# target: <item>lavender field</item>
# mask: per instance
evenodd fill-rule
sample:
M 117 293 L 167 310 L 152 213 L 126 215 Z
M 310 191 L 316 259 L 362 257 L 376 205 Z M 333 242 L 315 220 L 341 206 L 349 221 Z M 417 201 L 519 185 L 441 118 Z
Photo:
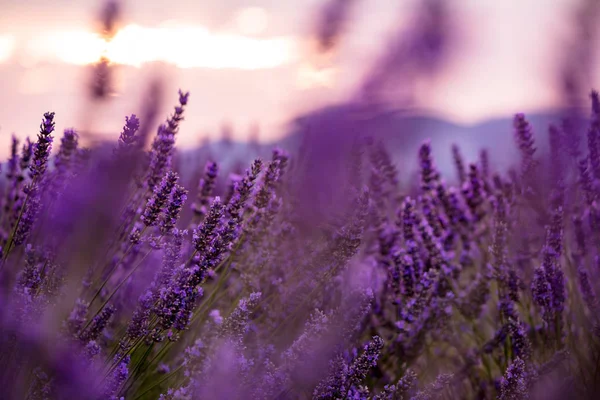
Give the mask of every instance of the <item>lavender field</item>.
M 101 140 L 88 140 L 95 123 L 58 130 L 62 114 L 49 110 L 30 123 L 38 135 L 13 135 L 0 168 L 0 399 L 162 400 L 231 399 L 283 400 L 306 399 L 392 400 L 469 399 L 600 399 L 600 96 L 588 79 L 594 64 L 581 54 L 591 50 L 594 1 L 581 2 L 578 39 L 567 62 L 557 66 L 560 107 L 542 119 L 517 110 L 496 124 L 500 132 L 478 128 L 471 132 L 407 113 L 399 117 L 386 91 L 397 82 L 413 95 L 409 82 L 432 79 L 444 66 L 455 45 L 447 1 L 424 1 L 413 26 L 393 40 L 341 106 L 317 109 L 297 118 L 287 137 L 264 143 L 224 143 L 192 149 L 176 146 L 189 119 L 196 93 L 183 90 L 161 94 L 172 106 L 164 116 L 154 97 L 148 95 L 141 112 L 111 108 L 122 128 Z M 354 1 L 325 1 L 315 28 L 320 52 L 333 51 L 343 39 Z M 106 107 L 113 67 L 107 58 L 94 63 L 91 89 L 80 96 L 94 107 Z M 109 2 L 101 19 L 104 34 L 110 36 L 117 13 L 116 3 Z M 402 106 L 411 103 L 402 93 Z

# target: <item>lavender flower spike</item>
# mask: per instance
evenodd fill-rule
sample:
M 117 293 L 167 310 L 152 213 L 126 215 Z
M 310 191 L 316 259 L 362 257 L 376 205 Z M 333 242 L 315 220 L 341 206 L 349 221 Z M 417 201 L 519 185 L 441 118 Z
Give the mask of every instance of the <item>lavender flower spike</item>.
M 524 114 L 520 113 L 515 115 L 514 120 L 515 138 L 520 151 L 521 152 L 522 164 L 521 170 L 522 176 L 527 176 L 535 165 L 534 159 L 534 155 L 536 151 L 532 130 Z
M 174 135 L 165 124 L 158 127 L 158 133 L 152 146 L 153 146 L 150 156 L 150 164 L 147 179 L 147 185 L 149 189 L 153 189 L 159 182 L 164 173 L 171 165 L 171 160 L 175 142 Z
M 155 187 L 153 196 L 148 201 L 141 217 L 142 220 L 146 226 L 152 226 L 156 225 L 160 214 L 168 199 L 171 192 L 177 183 L 178 175 L 172 171 L 168 171 L 164 176 L 160 185 Z
M 452 147 L 452 151 L 453 159 L 458 177 L 459 181 L 461 184 L 466 181 L 466 172 L 464 160 L 460 150 L 459 146 L 453 143 Z
M 21 174 L 20 178 L 21 181 L 25 179 L 25 171 L 29 169 L 30 162 L 33 155 L 34 145 L 28 137 L 23 145 L 22 150 L 20 164 Z
M 591 168 L 593 175 L 596 179 L 600 179 L 600 156 L 599 141 L 600 127 L 594 124 L 589 128 L 587 136 L 588 142 L 589 160 Z
M 140 127 L 140 121 L 135 114 L 131 114 L 129 117 L 125 117 L 126 122 L 122 132 L 121 133 L 119 138 L 118 147 L 119 151 L 124 151 L 136 145 L 139 141 L 139 137 L 134 136 Z
M 592 90 L 590 96 L 592 103 L 592 123 L 595 124 L 600 124 L 600 99 L 599 94 L 597 90 Z
M 26 203 L 14 235 L 13 241 L 15 245 L 19 245 L 23 244 L 30 234 L 38 214 L 40 208 L 39 191 L 38 186 L 34 184 L 30 184 L 26 189 L 28 199 Z
M 30 165 L 31 177 L 34 182 L 38 179 L 45 173 L 52 145 L 53 139 L 51 135 L 54 130 L 55 125 L 54 121 L 54 112 L 48 112 L 44 114 L 44 118 L 40 126 L 40 132 L 38 135 L 38 140 L 34 148 L 34 152 L 32 164 Z
M 187 190 L 181 186 L 176 186 L 172 191 L 170 200 L 166 210 L 165 211 L 164 217 L 160 226 L 160 230 L 163 235 L 171 231 L 175 226 L 179 217 L 180 212 L 187 197 Z
M 58 153 L 55 159 L 55 165 L 56 169 L 53 182 L 53 189 L 56 190 L 62 186 L 67 175 L 72 166 L 74 157 L 76 154 L 78 146 L 78 141 L 79 137 L 76 131 L 72 129 L 65 129 L 63 137 L 61 140 L 61 145 Z
M 193 231 L 193 246 L 198 253 L 202 253 L 206 251 L 211 243 L 215 234 L 216 229 L 220 223 L 225 211 L 225 207 L 222 203 L 218 195 L 214 200 L 206 218 L 198 228 Z
M 90 325 L 84 332 L 80 332 L 79 337 L 82 342 L 86 343 L 92 340 L 96 340 L 100 335 L 104 329 L 107 325 L 115 310 L 114 306 L 110 305 L 105 306 L 102 310 L 92 321 Z
M 194 213 L 194 222 L 197 223 L 201 221 L 208 211 L 208 207 L 218 174 L 218 163 L 209 160 L 206 164 L 204 171 L 204 177 L 199 181 L 198 190 L 197 201 L 192 204 L 192 210 Z
M 517 357 L 507 369 L 501 381 L 500 395 L 497 399 L 501 400 L 523 400 L 528 398 L 526 379 L 525 361 Z
M 428 140 L 422 144 L 419 151 L 419 157 L 421 176 L 421 186 L 422 190 L 426 193 L 432 191 L 437 186 L 436 184 L 439 179 L 439 174 L 435 166 L 433 158 L 431 152 L 431 142 L 432 141 Z

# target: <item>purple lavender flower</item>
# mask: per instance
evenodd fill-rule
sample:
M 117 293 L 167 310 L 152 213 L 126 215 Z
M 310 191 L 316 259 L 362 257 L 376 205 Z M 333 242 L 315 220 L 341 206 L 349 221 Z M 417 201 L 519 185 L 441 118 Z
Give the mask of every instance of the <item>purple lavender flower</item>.
M 242 298 L 232 313 L 226 318 L 224 320 L 220 327 L 220 336 L 227 336 L 241 341 L 249 329 L 250 317 L 254 310 L 258 305 L 260 298 L 261 300 L 262 293 L 258 292 L 253 292 L 246 298 Z
M 26 201 L 17 225 L 13 239 L 14 245 L 21 245 L 27 240 L 30 235 L 39 212 L 40 208 L 39 189 L 35 184 L 30 184 L 26 189 L 27 201 Z
M 48 112 L 44 114 L 44 118 L 40 126 L 40 132 L 38 135 L 38 140 L 34 147 L 34 151 L 32 163 L 30 167 L 30 173 L 31 179 L 35 182 L 45 173 L 52 145 L 53 138 L 51 135 L 54 130 L 55 123 L 54 122 L 54 112 Z
M 171 164 L 175 140 L 174 135 L 165 125 L 161 125 L 158 129 L 158 133 L 153 145 L 150 155 L 150 162 L 147 180 L 147 185 L 149 189 L 154 189 L 164 174 L 164 172 L 170 168 Z
M 193 232 L 193 244 L 196 252 L 201 253 L 205 252 L 214 239 L 215 230 L 219 225 L 224 214 L 225 209 L 218 196 L 214 200 L 207 216 L 198 229 Z
M 600 133 L 600 127 L 593 125 L 595 126 L 590 127 L 587 134 L 589 156 L 588 157 L 593 175 L 595 179 L 600 179 L 600 161 L 599 140 L 598 136 Z
M 16 136 L 13 134 L 11 138 L 11 145 L 10 158 L 8 162 L 8 168 L 6 172 L 6 175 L 9 180 L 16 179 L 19 166 L 19 159 L 18 148 L 19 142 Z
M 503 344 L 508 336 L 509 328 L 507 324 L 504 324 L 496 331 L 492 339 L 491 339 L 485 343 L 482 350 L 486 353 L 491 353 Z
M 278 161 L 279 163 L 279 178 L 281 179 L 283 176 L 287 167 L 289 160 L 290 157 L 288 153 L 282 149 L 278 148 L 275 148 L 272 153 L 272 161 Z
M 597 194 L 593 186 L 593 181 L 588 168 L 589 164 L 588 158 L 581 160 L 578 163 L 579 178 L 578 181 L 584 193 L 587 206 L 591 206 L 596 198 Z
M 415 230 L 415 226 L 417 223 L 417 221 L 414 210 L 415 202 L 409 197 L 404 200 L 402 205 L 401 214 L 402 231 L 404 239 L 407 244 L 411 242 L 416 242 Z
M 403 26 L 386 46 L 384 54 L 378 59 L 361 84 L 359 93 L 361 101 L 363 98 L 374 101 L 381 101 L 384 89 L 388 89 L 397 81 L 399 76 L 404 77 L 400 81 L 405 86 L 411 88 L 417 78 L 434 75 L 444 63 L 447 58 L 452 41 L 451 20 L 448 8 L 445 2 L 437 0 L 431 0 L 420 3 L 418 12 L 408 33 Z
M 257 209 L 261 209 L 265 208 L 268 204 L 273 194 L 274 189 L 277 182 L 279 178 L 279 172 L 280 166 L 278 160 L 274 160 L 269 163 L 265 172 L 263 180 L 260 187 L 257 192 L 255 199 L 254 205 Z
M 440 213 L 439 205 L 435 203 L 437 203 L 437 199 L 428 194 L 426 194 L 420 198 L 421 202 L 420 200 L 423 215 L 430 226 L 431 226 L 433 235 L 437 240 L 443 239 L 446 233 L 445 230 L 446 225 L 448 224 L 444 217 L 443 213 Z
M 527 375 L 524 361 L 517 357 L 507 369 L 500 383 L 500 393 L 499 400 L 523 400 L 529 398 L 527 388 Z
M 561 268 L 559 259 L 562 253 L 563 227 L 562 229 L 563 213 L 561 207 L 553 213 L 553 219 L 551 224 L 546 228 L 546 243 L 544 244 L 542 266 L 536 268 L 531 286 L 534 300 L 542 310 L 544 321 L 550 329 L 552 336 L 561 335 L 562 325 L 562 317 L 565 301 L 565 289 L 564 274 Z M 562 337 L 556 337 L 559 341 Z
M 164 215 L 163 219 L 160 225 L 160 230 L 163 235 L 167 233 L 172 230 L 175 226 L 179 217 L 183 204 L 187 198 L 187 190 L 181 186 L 176 185 L 172 190 L 170 199 L 166 209 Z
M 477 273 L 473 282 L 468 289 L 468 290 L 464 295 L 458 307 L 461 313 L 467 318 L 471 320 L 476 320 L 480 316 L 483 307 L 487 302 L 490 296 L 490 286 L 491 274 L 488 268 L 482 273 Z
M 490 246 L 489 250 L 493 258 L 492 263 L 494 269 L 493 274 L 495 279 L 498 283 L 499 309 L 503 318 L 516 318 L 514 307 L 514 303 L 519 301 L 520 280 L 515 269 L 507 257 L 507 224 L 507 218 L 506 201 L 502 195 L 498 195 L 494 200 L 494 208 L 495 212 L 494 219 L 494 232 L 492 245 Z
M 238 183 L 242 180 L 242 176 L 236 173 L 230 173 L 228 178 L 229 182 L 227 192 L 224 198 L 224 204 L 229 204 L 235 193 Z
M 153 189 L 156 186 L 166 170 L 170 168 L 174 149 L 175 137 L 179 129 L 179 124 L 183 119 L 184 106 L 187 104 L 189 93 L 183 93 L 180 89 L 179 94 L 179 106 L 176 106 L 174 114 L 168 118 L 165 124 L 161 124 L 158 129 L 157 134 L 152 144 L 152 149 L 150 155 L 150 165 L 146 180 L 146 183 L 149 189 Z
M 30 141 L 29 137 L 27 137 L 24 144 L 23 144 L 20 163 L 21 175 L 20 179 L 21 181 L 25 179 L 24 172 L 29 169 L 29 166 L 33 153 L 34 144 Z
M 525 325 L 521 322 L 517 320 L 511 319 L 508 324 L 508 332 L 511 339 L 511 343 L 514 356 L 524 361 L 529 361 L 532 355 L 532 351 L 531 344 L 527 336 L 527 331 Z
M 600 122 L 600 98 L 597 90 L 592 90 L 590 94 L 591 101 L 592 105 L 592 116 L 593 122 Z
M 27 245 L 25 249 L 25 260 L 24 267 L 18 278 L 16 287 L 20 291 L 27 293 L 32 292 L 36 292 L 43 283 L 43 279 L 40 263 L 43 263 L 38 253 L 31 245 Z
M 422 241 L 423 247 L 427 254 L 427 261 L 425 265 L 425 272 L 432 268 L 438 270 L 442 270 L 447 264 L 445 257 L 442 251 L 442 247 L 440 241 L 435 239 L 433 230 L 426 220 L 422 220 L 418 227 Z
M 146 226 L 153 226 L 157 224 L 159 216 L 168 200 L 170 195 L 178 180 L 178 175 L 172 171 L 168 171 L 163 177 L 160 185 L 155 187 L 152 197 L 147 201 L 146 206 L 142 214 L 141 219 Z
M 27 398 L 35 400 L 44 400 L 52 398 L 55 396 L 52 377 L 45 373 L 42 368 L 38 367 L 32 372 L 33 378 L 28 391 Z
M 189 98 L 189 92 L 184 92 L 180 90 L 178 91 L 179 97 L 179 102 L 181 106 L 186 106 Z
M 201 221 L 208 212 L 208 207 L 218 174 L 218 165 L 216 162 L 208 161 L 205 166 L 204 173 L 204 177 L 199 181 L 198 190 L 197 201 L 192 204 L 192 209 L 194 213 L 194 219 L 193 223 L 197 223 Z
M 418 221 L 416 210 L 414 210 L 415 202 L 409 198 L 406 198 L 402 205 L 401 214 L 402 231 L 407 252 L 409 259 L 401 260 L 403 268 L 404 284 L 404 288 L 405 294 L 409 295 L 413 291 L 412 286 L 419 280 L 424 268 L 423 261 L 420 254 L 415 231 Z
M 383 341 L 379 336 L 374 336 L 371 341 L 363 347 L 363 352 L 349 363 L 341 357 L 334 359 L 333 368 L 331 375 L 317 385 L 313 393 L 313 399 L 348 398 L 349 392 L 356 390 L 356 387 L 364 380 L 371 368 L 375 366 L 379 357 L 380 352 L 383 347 Z
M 390 267 L 390 272 L 392 281 L 390 283 L 395 286 L 398 288 L 393 292 L 401 291 L 404 296 L 411 298 L 414 294 L 415 286 L 416 286 L 415 275 L 412 258 L 404 252 L 400 251 L 394 254 L 394 271 Z M 401 299 L 396 299 L 398 303 Z
M 157 275 L 155 282 L 156 286 L 159 287 L 167 282 L 168 278 L 172 273 L 181 258 L 182 249 L 185 240 L 188 236 L 188 230 L 180 230 L 176 228 L 170 232 L 170 236 L 167 240 L 164 250 L 163 262 L 163 266 L 161 270 Z
M 78 142 L 79 137 L 75 130 L 71 129 L 66 129 L 64 133 L 58 153 L 55 158 L 55 173 L 53 177 L 53 190 L 55 191 L 60 189 L 63 185 L 69 171 L 72 167 L 74 157 L 77 152 Z
M 154 312 L 158 318 L 157 326 L 158 330 L 153 334 L 153 339 L 156 341 L 164 340 L 162 334 L 172 327 L 178 330 L 183 330 L 187 328 L 191 318 L 191 314 L 197 300 L 203 293 L 202 289 L 197 287 L 200 282 L 194 281 L 193 278 L 196 274 L 195 268 L 187 268 L 184 264 L 177 268 L 168 284 L 159 289 L 158 293 L 158 297 L 153 307 Z
M 65 324 L 65 328 L 66 328 L 70 335 L 76 338 L 79 333 L 83 327 L 86 317 L 88 310 L 89 304 L 82 299 L 78 298 L 73 309 L 70 314 Z
M 431 152 L 431 142 L 432 141 L 428 140 L 421 145 L 419 152 L 419 156 L 421 179 L 421 188 L 424 193 L 427 193 L 434 190 L 437 185 L 439 178 L 439 174 L 435 166 L 433 158 Z
M 118 145 L 118 152 L 125 152 L 129 149 L 139 147 L 140 137 L 136 136 L 136 134 L 140 127 L 140 121 L 135 114 L 131 114 L 131 116 L 125 118 L 126 122 L 122 131 L 119 138 Z
M 482 180 L 480 172 L 476 164 L 469 164 L 468 180 L 463 185 L 462 189 L 463 195 L 475 222 L 477 222 L 484 218 L 485 212 L 482 208 L 483 204 L 485 201 L 485 194 L 484 183 Z
M 121 341 L 120 346 L 122 352 L 128 352 L 132 342 L 144 336 L 149 332 L 150 322 L 150 317 L 156 296 L 155 292 L 151 290 L 147 290 L 138 298 L 138 305 L 132 316 L 131 320 L 127 328 L 127 335 L 125 339 Z
M 105 383 L 104 392 L 104 398 L 112 400 L 122 399 L 122 398 L 116 397 L 122 385 L 127 379 L 129 375 L 129 364 L 131 357 L 127 356 L 122 360 L 107 379 Z
M 332 49 L 336 46 L 351 8 L 355 0 L 330 0 L 323 9 L 320 15 L 320 19 L 317 28 L 317 38 L 319 42 L 320 50 L 325 52 Z
M 461 183 L 446 185 L 435 166 L 429 141 L 419 147 L 420 185 L 401 186 L 386 143 L 374 139 L 365 147 L 361 138 L 339 145 L 352 153 L 350 165 L 323 167 L 317 173 L 335 175 L 345 196 L 315 224 L 304 216 L 298 195 L 322 196 L 303 184 L 312 166 L 289 161 L 287 153 L 275 149 L 269 162 L 255 161 L 229 188 L 216 185 L 217 164 L 188 165 L 188 157 L 174 152 L 174 141 L 189 97 L 180 91 L 179 105 L 161 128 L 150 154 L 145 154 L 136 116 L 127 119 L 114 155 L 108 145 L 79 150 L 75 131 L 67 131 L 52 168 L 47 166 L 51 141 L 22 146 L 13 139 L 4 171 L 1 224 L 0 327 L 0 383 L 6 398 L 79 398 L 86 399 L 155 398 L 170 385 L 163 399 L 220 398 L 290 399 L 304 397 L 372 400 L 454 398 L 522 398 L 547 373 L 544 361 L 580 346 L 551 377 L 577 397 L 585 398 L 586 384 L 594 383 L 595 338 L 600 336 L 598 285 L 600 229 L 599 180 L 594 176 L 593 148 L 598 146 L 598 96 L 592 98 L 592 145 L 586 159 L 580 161 L 565 139 L 566 132 L 550 127 L 550 153 L 537 154 L 529 123 L 517 115 L 514 128 L 521 155 L 521 174 L 495 169 L 494 149 L 467 168 L 456 147 L 453 151 Z M 194 170 L 203 175 L 194 212 L 182 212 L 187 192 L 181 185 Z M 102 391 L 89 396 L 76 372 L 92 381 L 89 386 Z M 39 136 L 51 137 L 53 121 L 49 116 Z M 70 189 L 52 192 L 57 175 Z M 224 160 L 238 172 L 243 160 Z M 138 161 L 126 175 L 123 167 L 129 159 Z M 176 228 L 177 224 L 193 227 L 193 236 Z M 121 148 L 131 148 L 131 157 L 119 157 Z M 81 267 L 89 271 L 79 288 Z M 72 309 L 64 309 L 64 302 L 76 299 Z M 572 117 L 570 129 L 575 133 L 578 121 Z M 549 173 L 534 169 L 536 165 L 548 166 Z M 425 382 L 417 387 L 415 370 Z M 187 348 L 171 342 L 196 343 Z
M 435 381 L 431 383 L 424 389 L 418 392 L 415 396 L 411 397 L 411 400 L 432 400 L 439 397 L 439 394 L 447 388 L 452 382 L 453 375 L 449 374 L 439 374 Z
M 170 134 L 175 135 L 178 133 L 179 125 L 183 118 L 184 107 L 187 105 L 189 97 L 189 92 L 183 92 L 180 90 L 178 91 L 179 97 L 179 105 L 175 107 L 174 114 L 167 119 L 166 128 Z
M 127 336 L 120 342 L 121 352 L 126 353 L 134 341 L 148 334 L 151 327 L 150 320 L 155 304 L 159 299 L 160 291 L 166 287 L 174 277 L 176 272 L 176 266 L 181 256 L 181 250 L 184 240 L 188 233 L 188 230 L 181 231 L 175 228 L 171 232 L 166 244 L 162 267 L 156 274 L 149 289 L 142 293 L 138 300 L 138 305 L 127 328 Z
M 337 269 L 344 265 L 351 257 L 355 255 L 361 243 L 364 231 L 369 203 L 369 192 L 365 190 L 354 200 L 354 207 L 350 221 L 335 233 L 333 238 L 334 242 L 335 254 L 333 254 L 334 262 L 332 265 L 333 269 L 329 272 L 335 275 L 340 271 Z
M 389 400 L 404 399 L 408 392 L 415 385 L 417 381 L 417 376 L 412 370 L 408 370 L 400 380 L 396 384 L 392 385 L 385 385 L 382 393 L 373 396 L 372 400 Z
M 260 159 L 256 159 L 253 163 L 250 169 L 246 171 L 246 176 L 239 181 L 235 187 L 235 191 L 233 196 L 227 207 L 227 212 L 230 216 L 232 220 L 236 221 L 240 219 L 243 209 L 252 192 L 255 182 L 262 169 L 262 162 Z
M 83 331 L 79 333 L 79 339 L 84 343 L 97 339 L 108 324 L 110 319 L 115 312 L 115 308 L 111 304 L 107 304 L 98 315 L 94 317 L 89 326 Z
M 580 265 L 578 269 L 579 286 L 581 291 L 581 295 L 587 306 L 592 313 L 597 319 L 599 308 L 599 304 L 593 287 L 590 281 L 590 275 L 587 270 L 584 266 Z
M 489 156 L 488 150 L 483 148 L 480 152 L 481 173 L 484 181 L 488 179 L 490 175 Z
M 101 348 L 99 344 L 95 341 L 91 341 L 86 344 L 84 352 L 85 357 L 89 360 L 92 360 L 101 353 Z
M 455 166 L 459 183 L 461 184 L 466 181 L 466 173 L 464 161 L 462 154 L 461 154 L 459 146 L 453 143 L 452 147 L 452 151 L 453 159 Z
M 551 288 L 550 284 L 547 279 L 545 271 L 542 265 L 535 269 L 534 274 L 533 280 L 531 284 L 531 288 L 534 301 L 541 307 L 545 314 L 549 313 L 551 309 L 552 297 Z M 544 318 L 547 319 L 548 317 Z
M 60 170 L 61 169 L 69 169 L 69 164 L 77 149 L 79 136 L 74 129 L 65 129 L 63 137 L 61 140 L 61 145 L 58 153 L 55 159 L 55 167 Z
M 550 125 L 548 132 L 550 144 L 550 153 L 552 178 L 557 184 L 562 185 L 565 177 L 565 166 L 566 168 L 565 156 L 563 150 L 565 147 L 565 141 L 562 134 L 556 126 Z
M 521 177 L 529 177 L 529 176 L 536 164 L 534 157 L 536 150 L 532 130 L 524 114 L 515 114 L 514 120 L 515 138 L 521 154 Z
M 25 179 L 19 173 L 18 139 L 13 134 L 11 141 L 11 152 L 7 167 L 6 175 L 9 187 L 7 188 L 6 195 L 3 206 L 4 214 L 10 214 L 13 205 L 18 202 L 20 189 L 19 189 L 22 179 Z

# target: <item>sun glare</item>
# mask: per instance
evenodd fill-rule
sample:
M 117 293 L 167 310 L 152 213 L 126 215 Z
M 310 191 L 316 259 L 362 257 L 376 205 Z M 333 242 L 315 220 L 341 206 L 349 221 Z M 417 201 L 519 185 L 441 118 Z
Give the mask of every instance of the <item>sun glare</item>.
M 96 62 L 103 56 L 107 58 L 113 63 L 138 67 L 145 63 L 159 61 L 170 63 L 182 68 L 241 69 L 262 69 L 278 67 L 294 60 L 296 52 L 294 42 L 290 37 L 256 38 L 235 34 L 213 33 L 202 27 L 196 26 L 163 26 L 151 28 L 131 24 L 118 31 L 111 41 L 106 42 L 100 35 L 84 31 L 67 31 L 45 34 L 30 41 L 26 47 L 27 57 L 40 61 L 62 62 L 71 64 L 84 65 Z M 0 61 L 4 53 L 10 54 L 10 42 L 4 43 L 0 36 Z
M 28 56 L 35 60 L 56 61 L 70 64 L 83 65 L 96 62 L 102 55 L 108 44 L 98 35 L 93 33 L 82 31 L 62 31 L 60 32 L 50 32 L 30 40 L 27 46 Z
M 15 38 L 11 35 L 0 35 L 0 63 L 8 60 L 11 56 L 15 47 Z

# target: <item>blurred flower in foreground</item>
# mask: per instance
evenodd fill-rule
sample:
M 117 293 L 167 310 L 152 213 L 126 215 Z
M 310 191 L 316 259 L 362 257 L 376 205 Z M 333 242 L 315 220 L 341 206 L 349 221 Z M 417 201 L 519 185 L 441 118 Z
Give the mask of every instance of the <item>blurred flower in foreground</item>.
M 408 30 L 400 29 L 385 48 L 384 52 L 364 78 L 356 96 L 360 100 L 379 102 L 384 100 L 385 91 L 400 88 L 405 91 L 410 101 L 414 95 L 415 84 L 418 79 L 429 77 L 439 72 L 448 58 L 452 44 L 452 17 L 450 13 L 449 6 L 445 0 L 424 0 L 420 5 L 416 15 Z
M 91 95 L 94 100 L 105 100 L 111 91 L 111 68 L 109 65 L 110 60 L 103 54 L 98 62 L 93 67 L 92 72 Z M 107 0 L 105 3 L 100 15 L 100 20 L 102 24 L 100 31 L 103 39 L 108 43 L 114 36 L 116 32 L 116 25 L 120 12 L 119 3 L 114 0 Z

